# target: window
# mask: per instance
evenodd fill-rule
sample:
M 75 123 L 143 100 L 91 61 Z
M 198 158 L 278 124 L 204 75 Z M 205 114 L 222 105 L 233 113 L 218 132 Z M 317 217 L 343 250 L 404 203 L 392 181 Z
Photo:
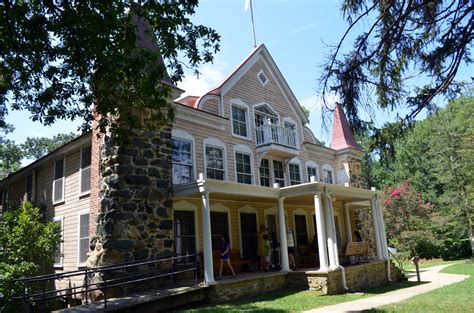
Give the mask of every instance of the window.
M 175 252 L 177 256 L 181 256 L 190 254 L 194 254 L 196 251 L 195 219 L 194 211 L 179 211 L 174 211 L 175 235 Z
M 91 178 L 91 146 L 88 146 L 88 147 L 81 149 L 81 157 L 80 178 L 80 195 L 82 195 L 86 194 L 90 192 Z
M 298 245 L 303 245 L 308 244 L 308 238 L 306 221 L 306 217 L 305 215 L 301 215 L 297 214 L 299 215 L 294 215 L 295 220 L 295 224 L 296 240 Z
M 308 166 L 307 169 L 308 177 L 308 181 L 311 181 L 311 177 L 313 176 L 315 177 L 315 181 L 318 181 L 317 170 L 317 168 Z
M 331 183 L 333 183 L 332 171 L 328 170 L 323 170 L 323 178 L 325 183 L 333 184 Z
M 237 182 L 242 183 L 248 184 L 252 184 L 251 159 L 250 155 L 242 153 L 237 152 L 235 153 L 236 163 L 236 170 Z
M 172 168 L 173 174 L 172 181 L 174 185 L 181 184 L 191 182 L 192 178 L 193 165 L 192 156 L 192 142 L 190 141 L 179 139 L 172 139 L 172 145 L 173 149 L 172 156 Z
M 298 164 L 291 164 L 290 162 L 289 167 L 290 185 L 296 185 L 301 183 L 301 181 L 300 168 Z
M 296 127 L 293 123 L 285 121 L 284 124 L 285 130 L 286 128 L 286 133 L 285 140 L 287 140 L 286 145 L 293 147 L 296 147 Z
M 65 165 L 64 158 L 55 161 L 54 170 L 53 192 L 53 204 L 58 203 L 64 201 L 64 169 Z
M 224 150 L 221 148 L 209 146 L 205 146 L 206 158 L 206 172 L 207 178 L 220 180 L 224 180 L 224 175 L 225 171 L 224 166 Z
M 225 233 L 229 235 L 229 231 L 228 216 L 226 212 L 210 212 L 211 222 L 211 224 L 212 246 L 213 250 L 219 250 L 220 239 L 221 235 Z
M 33 187 L 33 175 L 31 174 L 26 177 L 25 187 L 26 201 L 32 201 Z
M 283 163 L 280 161 L 273 160 L 274 173 L 274 177 L 275 183 L 277 183 L 281 186 L 279 187 L 284 187 L 285 185 L 284 172 L 283 167 Z
M 89 251 L 89 212 L 87 211 L 83 211 L 79 213 L 79 230 L 78 261 L 79 265 L 83 265 L 86 262 L 87 258 L 87 254 Z
M 264 85 L 268 82 L 268 80 L 264 72 L 262 71 L 260 71 L 257 76 L 258 76 L 259 79 L 263 86 Z
M 59 226 L 61 230 L 61 237 L 59 249 L 55 251 L 54 258 L 54 266 L 57 267 L 62 267 L 63 265 L 64 243 L 63 245 L 64 239 L 64 226 L 63 217 L 54 217 L 53 222 L 59 225 Z
M 271 187 L 270 169 L 269 164 L 269 160 L 267 159 L 262 159 L 261 162 L 259 170 L 260 174 L 260 185 L 262 186 Z
M 238 136 L 247 137 L 247 124 L 246 109 L 240 107 L 234 106 L 232 106 L 232 116 L 233 134 Z

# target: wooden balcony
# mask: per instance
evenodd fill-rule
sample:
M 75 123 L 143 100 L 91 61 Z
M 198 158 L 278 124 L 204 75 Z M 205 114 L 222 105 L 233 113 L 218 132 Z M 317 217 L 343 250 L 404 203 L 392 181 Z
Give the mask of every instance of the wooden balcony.
M 261 152 L 269 155 L 284 158 L 289 158 L 294 156 L 299 153 L 299 149 L 297 144 L 296 133 L 292 130 L 281 126 L 273 125 L 263 125 L 256 128 L 256 142 L 257 152 Z

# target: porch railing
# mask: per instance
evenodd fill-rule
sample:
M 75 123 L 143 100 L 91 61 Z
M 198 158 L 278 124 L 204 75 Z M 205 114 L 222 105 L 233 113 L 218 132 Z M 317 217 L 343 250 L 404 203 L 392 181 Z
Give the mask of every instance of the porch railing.
M 296 139 L 296 134 L 294 130 L 280 126 L 274 125 L 263 125 L 256 128 L 256 132 L 257 146 L 265 145 L 270 144 L 277 144 L 285 146 L 292 148 L 297 148 Z
M 23 301 L 25 312 L 30 309 L 32 303 L 39 304 L 43 312 L 47 312 L 47 301 L 52 299 L 63 298 L 72 298 L 81 299 L 83 303 L 88 304 L 91 297 L 91 292 L 96 291 L 103 292 L 104 308 L 107 307 L 107 294 L 110 289 L 116 287 L 120 287 L 124 288 L 123 293 L 127 295 L 127 289 L 128 285 L 140 283 L 142 287 L 144 283 L 152 281 L 153 285 L 148 289 L 153 289 L 156 295 L 158 286 L 158 279 L 170 277 L 173 281 L 177 279 L 178 274 L 190 272 L 194 272 L 194 283 L 197 284 L 200 265 L 199 258 L 199 254 L 192 254 L 190 255 L 176 256 L 168 258 L 126 262 L 113 265 L 85 269 L 19 279 L 12 281 L 13 284 L 21 284 L 24 293 L 20 295 L 14 295 L 11 300 Z M 59 287 L 55 283 L 64 280 L 69 280 L 73 277 L 78 277 L 83 279 L 83 284 L 77 286 Z M 97 282 L 90 281 L 94 275 L 100 275 L 101 279 Z M 29 292 L 34 289 L 42 291 Z

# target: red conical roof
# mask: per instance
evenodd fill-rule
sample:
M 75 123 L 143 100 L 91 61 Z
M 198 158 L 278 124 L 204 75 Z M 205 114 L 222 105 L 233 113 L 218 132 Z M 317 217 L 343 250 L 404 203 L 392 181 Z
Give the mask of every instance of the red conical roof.
M 350 129 L 346 118 L 341 105 L 342 104 L 336 103 L 336 106 L 334 114 L 334 118 L 332 134 L 332 139 L 331 148 L 335 150 L 339 150 L 347 148 L 351 148 L 359 150 L 362 150 L 356 141 Z

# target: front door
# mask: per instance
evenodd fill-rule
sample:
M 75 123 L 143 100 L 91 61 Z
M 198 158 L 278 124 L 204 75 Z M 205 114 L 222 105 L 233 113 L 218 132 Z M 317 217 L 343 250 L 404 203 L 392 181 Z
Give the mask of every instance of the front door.
M 241 212 L 240 215 L 241 237 L 242 253 L 244 259 L 255 259 L 257 256 L 257 244 L 258 240 L 257 235 L 257 217 L 255 213 L 245 213 Z

